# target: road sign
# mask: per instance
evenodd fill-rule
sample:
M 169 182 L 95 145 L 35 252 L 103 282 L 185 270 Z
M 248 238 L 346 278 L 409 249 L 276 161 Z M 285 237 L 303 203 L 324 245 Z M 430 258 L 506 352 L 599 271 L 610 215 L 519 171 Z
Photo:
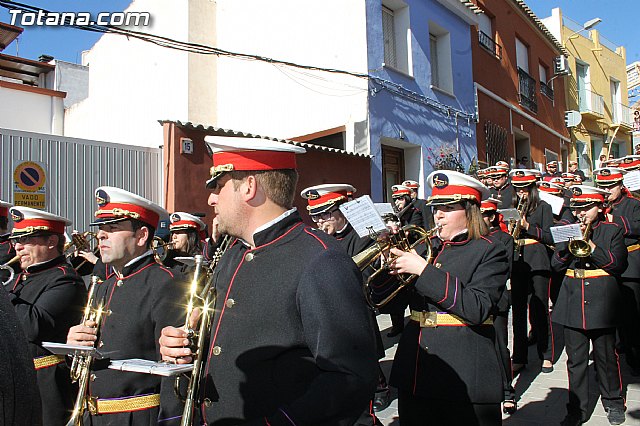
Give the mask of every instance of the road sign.
M 14 168 L 13 178 L 14 182 L 14 205 L 42 209 L 46 209 L 46 185 L 47 177 L 45 165 L 43 163 L 32 161 L 21 161 L 16 164 Z

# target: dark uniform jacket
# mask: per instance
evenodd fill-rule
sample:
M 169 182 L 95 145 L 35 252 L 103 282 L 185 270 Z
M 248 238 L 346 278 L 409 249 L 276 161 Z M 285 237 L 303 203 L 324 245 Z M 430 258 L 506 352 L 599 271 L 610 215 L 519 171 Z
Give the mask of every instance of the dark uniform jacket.
M 334 238 L 304 225 L 296 211 L 290 211 L 274 224 L 254 234 L 255 250 L 238 240 L 226 251 L 214 273 L 217 297 L 207 368 L 214 387 L 211 397 L 215 402 L 206 411 L 206 424 L 225 425 L 239 424 L 302 425 L 351 425 L 366 407 L 375 390 L 377 381 L 377 364 L 372 319 L 361 292 L 361 275 L 351 259 L 338 245 Z
M 608 213 L 613 214 L 613 222 L 619 225 L 622 229 L 625 240 L 625 244 L 628 248 L 629 255 L 628 258 L 628 266 L 622 277 L 626 279 L 631 279 L 640 280 L 640 247 L 637 246 L 640 244 L 640 201 L 630 196 L 624 196 L 610 205 Z
M 509 181 L 502 187 L 498 189 L 493 187 L 490 190 L 492 197 L 497 198 L 500 200 L 498 207 L 500 209 L 514 208 L 515 190 Z
M 347 223 L 347 226 L 342 230 L 333 235 L 335 238 L 346 252 L 352 257 L 360 253 L 373 244 L 374 240 L 367 236 L 361 238 L 351 225 Z
M 415 200 L 412 200 L 408 206 L 403 209 L 400 213 L 399 219 L 402 226 L 409 225 L 423 226 L 423 218 L 422 214 L 419 209 L 415 205 Z
M 514 242 L 512 236 L 498 227 L 492 227 L 489 232 L 487 238 L 494 242 L 502 243 L 505 247 L 508 259 L 509 271 L 507 278 L 509 278 L 511 274 L 514 251 Z M 504 313 L 509 311 L 510 301 L 508 292 L 505 288 L 496 307 L 496 312 Z
M 90 420 L 92 425 L 156 425 L 158 421 L 179 415 L 181 411 L 177 400 L 172 394 L 172 380 L 164 378 L 162 390 L 160 376 L 107 369 L 108 359 L 116 360 L 137 358 L 149 360 L 160 360 L 159 339 L 161 331 L 165 326 L 183 323 L 185 319 L 186 289 L 170 270 L 155 262 L 153 255 L 149 253 L 123 268 L 121 279 L 112 271 L 106 281 L 99 284 L 95 292 L 95 304 L 103 302 L 106 309 L 112 312 L 103 319 L 99 337 L 98 350 L 109 358 L 103 361 L 95 361 L 93 368 L 96 379 L 89 384 L 90 396 L 102 399 L 110 399 L 140 395 L 161 393 L 162 401 L 161 409 L 155 408 L 132 412 L 92 416 Z
M 31 355 L 33 359 L 52 355 L 42 347 L 42 342 L 66 342 L 67 332 L 70 327 L 79 323 L 81 319 L 84 305 L 87 297 L 84 283 L 62 255 L 49 261 L 30 266 L 16 277 L 10 288 L 9 296 L 27 338 Z M 68 370 L 64 364 L 57 363 L 37 370 L 37 379 L 42 402 L 44 425 L 63 425 L 68 420 L 75 398 L 75 390 L 72 386 Z
M 549 255 L 545 245 L 552 245 L 553 241 L 550 230 L 553 225 L 553 214 L 550 205 L 545 202 L 540 200 L 537 208 L 525 217 L 529 225 L 529 230 L 522 229 L 520 233 L 520 239 L 532 239 L 537 240 L 537 243 L 529 244 L 521 247 L 521 255 L 519 259 L 514 259 L 514 262 L 523 262 L 527 264 L 530 271 L 550 271 L 550 265 Z
M 599 222 L 593 226 L 591 238 L 596 247 L 591 255 L 585 258 L 576 258 L 569 251 L 567 242 L 557 244 L 555 253 L 551 260 L 553 269 L 558 271 L 566 269 L 582 269 L 586 271 L 600 269 L 606 271 L 609 275 L 599 277 L 581 278 L 565 276 L 552 314 L 553 321 L 569 327 L 587 330 L 594 329 L 616 327 L 619 323 L 621 295 L 618 281 L 621 274 L 627 266 L 627 252 L 624 241 L 622 228 L 614 224 L 606 222 Z
M 433 214 L 430 206 L 428 206 L 426 200 L 417 198 L 413 200 L 414 206 L 419 210 L 422 216 L 423 222 L 422 226 L 425 230 L 429 230 L 434 227 L 434 223 Z
M 15 250 L 12 245 L 8 238 L 10 234 L 0 235 L 0 265 L 3 265 L 12 259 L 16 254 Z M 0 281 L 4 282 L 8 279 L 10 275 L 9 271 L 2 269 L 0 272 Z M 11 266 L 14 271 L 19 271 L 20 266 L 15 264 Z
M 481 325 L 491 314 L 499 300 L 507 279 L 509 267 L 507 254 L 503 244 L 494 243 L 487 239 L 468 240 L 465 233 L 456 241 L 443 243 L 437 238 L 432 238 L 432 245 L 436 254 L 433 264 L 426 267 L 415 283 L 415 288 L 410 303 L 411 309 L 415 311 L 443 312 L 458 315 L 468 326 L 456 326 L 420 327 L 418 322 L 410 321 L 403 333 L 395 356 L 390 381 L 391 385 L 424 398 L 477 403 L 497 403 L 503 400 L 503 387 L 499 364 L 494 344 L 495 333 L 492 325 Z
M 37 426 L 42 425 L 42 413 L 40 395 L 36 382 L 33 359 L 29 352 L 27 340 L 6 291 L 0 289 L 0 360 L 0 405 L 0 424 L 7 426 Z

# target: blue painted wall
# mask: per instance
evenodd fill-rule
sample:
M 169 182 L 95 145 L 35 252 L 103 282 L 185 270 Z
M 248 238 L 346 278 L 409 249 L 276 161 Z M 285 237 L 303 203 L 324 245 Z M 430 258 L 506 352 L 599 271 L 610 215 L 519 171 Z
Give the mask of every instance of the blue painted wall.
M 383 66 L 384 58 L 381 0 L 367 0 L 367 32 L 369 73 L 393 84 L 379 84 L 373 79 L 370 84 L 369 101 L 370 146 L 372 157 L 372 198 L 377 201 L 382 199 L 383 189 L 381 141 L 385 138 L 398 139 L 401 131 L 404 137 L 403 141 L 420 149 L 405 150 L 405 163 L 420 164 L 420 171 L 408 170 L 405 178 L 419 180 L 424 188 L 424 180 L 433 169 L 432 151 L 439 152 L 438 147 L 445 143 L 458 144 L 465 171 L 473 158 L 477 157 L 475 123 L 466 116 L 475 114 L 475 106 L 472 71 L 470 25 L 436 0 L 404 0 L 409 7 L 411 35 L 412 77 Z M 431 80 L 429 29 L 430 20 L 450 33 L 454 97 L 430 88 Z M 455 110 L 466 113 L 464 117 L 458 116 L 457 121 Z M 400 90 L 392 85 L 402 85 Z M 421 158 L 406 158 L 415 155 Z M 452 108 L 448 114 L 447 107 Z

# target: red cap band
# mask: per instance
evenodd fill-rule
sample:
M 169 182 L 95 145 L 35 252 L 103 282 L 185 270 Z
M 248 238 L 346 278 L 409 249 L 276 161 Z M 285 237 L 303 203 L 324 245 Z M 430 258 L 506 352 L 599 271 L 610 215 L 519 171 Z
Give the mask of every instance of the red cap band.
M 591 202 L 595 202 L 604 203 L 605 199 L 604 200 L 604 195 L 600 194 L 584 194 L 580 195 L 574 195 L 571 197 L 571 201 L 578 202 L 584 202 L 582 203 Z
M 126 218 L 139 220 L 155 228 L 158 224 L 159 220 L 159 215 L 155 212 L 138 205 L 122 203 L 109 203 L 101 207 L 95 214 L 95 217 L 99 219 L 115 219 Z
M 493 210 L 497 211 L 498 207 L 496 203 L 491 202 L 487 201 L 483 201 L 480 207 L 481 211 L 484 211 Z
M 443 198 L 446 196 L 451 196 L 452 199 L 457 195 L 461 196 L 465 198 L 473 198 L 480 203 L 482 196 L 481 192 L 470 187 L 466 186 L 447 185 L 443 188 L 439 188 L 435 185 L 432 189 L 432 194 L 430 198 L 434 197 Z
M 199 230 L 200 226 L 197 222 L 193 221 L 185 220 L 179 220 L 181 221 L 177 221 L 170 224 L 170 229 L 172 229 L 176 227 L 190 227 Z
M 320 198 L 313 199 L 309 198 L 308 203 L 309 207 L 314 207 L 324 205 L 328 203 L 337 201 L 347 199 L 347 192 L 331 192 L 318 197 Z
M 535 175 L 522 176 L 518 176 L 514 175 L 511 179 L 512 185 L 513 183 L 518 184 L 529 184 L 534 183 L 538 180 L 537 179 Z
M 239 151 L 235 152 L 221 152 L 213 154 L 213 161 L 214 167 L 230 164 L 233 165 L 233 170 L 245 171 L 254 170 L 267 170 L 292 169 L 296 169 L 296 160 L 294 152 L 271 151 Z
M 44 219 L 24 219 L 14 223 L 14 230 L 19 230 L 26 229 L 30 227 L 38 227 L 43 228 L 42 230 L 50 231 L 50 232 L 62 234 L 65 230 L 65 226 L 66 226 L 64 222 L 48 220 Z
M 393 191 L 392 196 L 398 196 L 407 195 L 411 195 L 411 191 L 409 189 L 405 189 L 403 188 L 395 191 Z

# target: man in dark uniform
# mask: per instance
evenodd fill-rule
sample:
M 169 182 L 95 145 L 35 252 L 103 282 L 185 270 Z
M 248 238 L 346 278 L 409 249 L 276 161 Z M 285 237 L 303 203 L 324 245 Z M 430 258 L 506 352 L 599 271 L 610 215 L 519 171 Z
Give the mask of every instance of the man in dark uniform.
M 431 208 L 427 205 L 426 200 L 422 199 L 418 197 L 418 190 L 420 186 L 417 181 L 410 180 L 406 180 L 401 184 L 411 190 L 411 198 L 415 207 L 420 211 L 423 218 L 423 225 L 420 225 L 426 230 L 431 230 L 434 226 L 433 214 Z
M 506 167 L 497 165 L 488 168 L 486 174 L 492 178 L 493 187 L 490 187 L 491 195 L 493 198 L 497 198 L 500 202 L 497 208 L 502 209 L 513 208 L 515 200 L 515 191 L 509 180 L 509 169 Z
M 76 391 L 72 385 L 68 370 L 64 365 L 64 357 L 52 354 L 41 346 L 43 342 L 54 342 L 63 343 L 69 327 L 81 320 L 83 307 L 86 300 L 86 289 L 83 282 L 63 255 L 65 240 L 64 235 L 65 227 L 72 223 L 67 219 L 44 211 L 23 207 L 12 207 L 10 211 L 14 225 L 10 238 L 20 259 L 21 272 L 8 286 L 10 300 L 26 335 L 36 371 L 43 411 L 43 421 L 45 425 L 60 425 L 67 421 L 74 403 Z
M 7 426 L 42 426 L 42 413 L 40 395 L 36 380 L 36 373 L 34 369 L 33 359 L 29 352 L 27 340 L 9 298 L 8 292 L 0 290 L 0 357 L 2 361 L 0 365 L 0 424 Z
M 543 179 L 544 178 L 549 177 L 561 177 L 561 172 L 558 171 L 558 162 L 556 161 L 551 161 L 546 163 L 546 173 L 542 174 Z
M 605 212 L 607 220 L 617 224 L 622 228 L 628 253 L 628 267 L 622 274 L 622 280 L 623 306 L 621 310 L 623 312 L 622 327 L 620 331 L 620 337 L 625 349 L 626 362 L 631 366 L 633 375 L 640 375 L 640 329 L 638 325 L 640 321 L 640 200 L 633 198 L 623 184 L 623 177 L 625 170 L 618 168 L 602 168 L 594 171 L 594 180 L 597 186 L 608 192 Z
M 114 359 L 127 359 L 136 358 L 154 360 L 159 358 L 158 338 L 163 327 L 184 320 L 185 309 L 181 307 L 186 298 L 186 290 L 171 271 L 155 262 L 150 243 L 160 218 L 168 215 L 164 209 L 137 195 L 118 188 L 108 187 L 98 187 L 95 192 L 98 208 L 95 222 L 90 224 L 99 228 L 97 234 L 102 262 L 112 267 L 107 280 L 98 285 L 95 294 L 97 303 L 104 303 L 104 308 L 109 314 L 103 318 L 100 330 L 96 330 L 95 323 L 89 321 L 71 328 L 68 333 L 67 343 L 88 346 L 96 345 L 100 351 L 109 354 Z M 95 402 L 95 409 L 85 413 L 85 424 L 98 425 L 156 425 L 180 414 L 181 408 L 172 394 L 172 380 L 166 379 L 161 382 L 159 376 L 119 371 L 107 369 L 109 359 L 93 362 L 92 375 L 96 378 L 90 382 L 90 396 Z M 160 410 L 161 393 L 164 406 Z
M 15 256 L 15 250 L 9 239 L 8 226 L 8 209 L 12 206 L 11 204 L 0 200 L 0 265 L 3 265 L 12 260 Z M 0 269 L 0 281 L 4 283 L 8 279 L 11 274 L 10 271 L 4 269 Z M 19 268 L 14 265 L 10 265 L 14 271 Z
M 586 181 L 586 176 L 582 170 L 578 169 L 578 162 L 574 160 L 570 160 L 568 164 L 568 172 L 571 173 L 580 177 L 582 181 Z
M 295 155 L 305 150 L 294 145 L 265 140 L 206 136 L 206 140 L 213 149 L 213 169 L 206 186 L 213 191 L 208 200 L 218 215 L 220 232 L 236 237 L 213 273 L 217 296 L 205 370 L 213 387 L 206 395 L 214 404 L 200 405 L 205 425 L 249 424 L 264 425 L 320 424 L 352 425 L 368 404 L 377 384 L 377 363 L 372 318 L 361 292 L 362 276 L 349 256 L 332 237 L 306 226 L 292 206 L 297 178 Z M 185 342 L 188 336 L 184 329 L 166 327 L 160 340 L 163 360 L 181 363 L 190 362 L 192 351 Z
M 593 346 L 595 364 L 602 401 L 610 424 L 617 425 L 623 423 L 625 419 L 621 380 L 617 356 L 615 349 L 616 327 L 619 323 L 621 296 L 619 280 L 627 265 L 627 256 L 622 227 L 605 221 L 602 206 L 607 195 L 606 191 L 588 186 L 579 185 L 572 188 L 571 208 L 576 215 L 585 238 L 580 242 L 558 242 L 551 262 L 553 270 L 566 272 L 552 316 L 554 322 L 564 325 L 569 381 L 569 402 L 567 406 L 567 416 L 561 425 L 568 426 L 577 425 L 588 421 L 590 417 L 588 372 L 590 342 Z

